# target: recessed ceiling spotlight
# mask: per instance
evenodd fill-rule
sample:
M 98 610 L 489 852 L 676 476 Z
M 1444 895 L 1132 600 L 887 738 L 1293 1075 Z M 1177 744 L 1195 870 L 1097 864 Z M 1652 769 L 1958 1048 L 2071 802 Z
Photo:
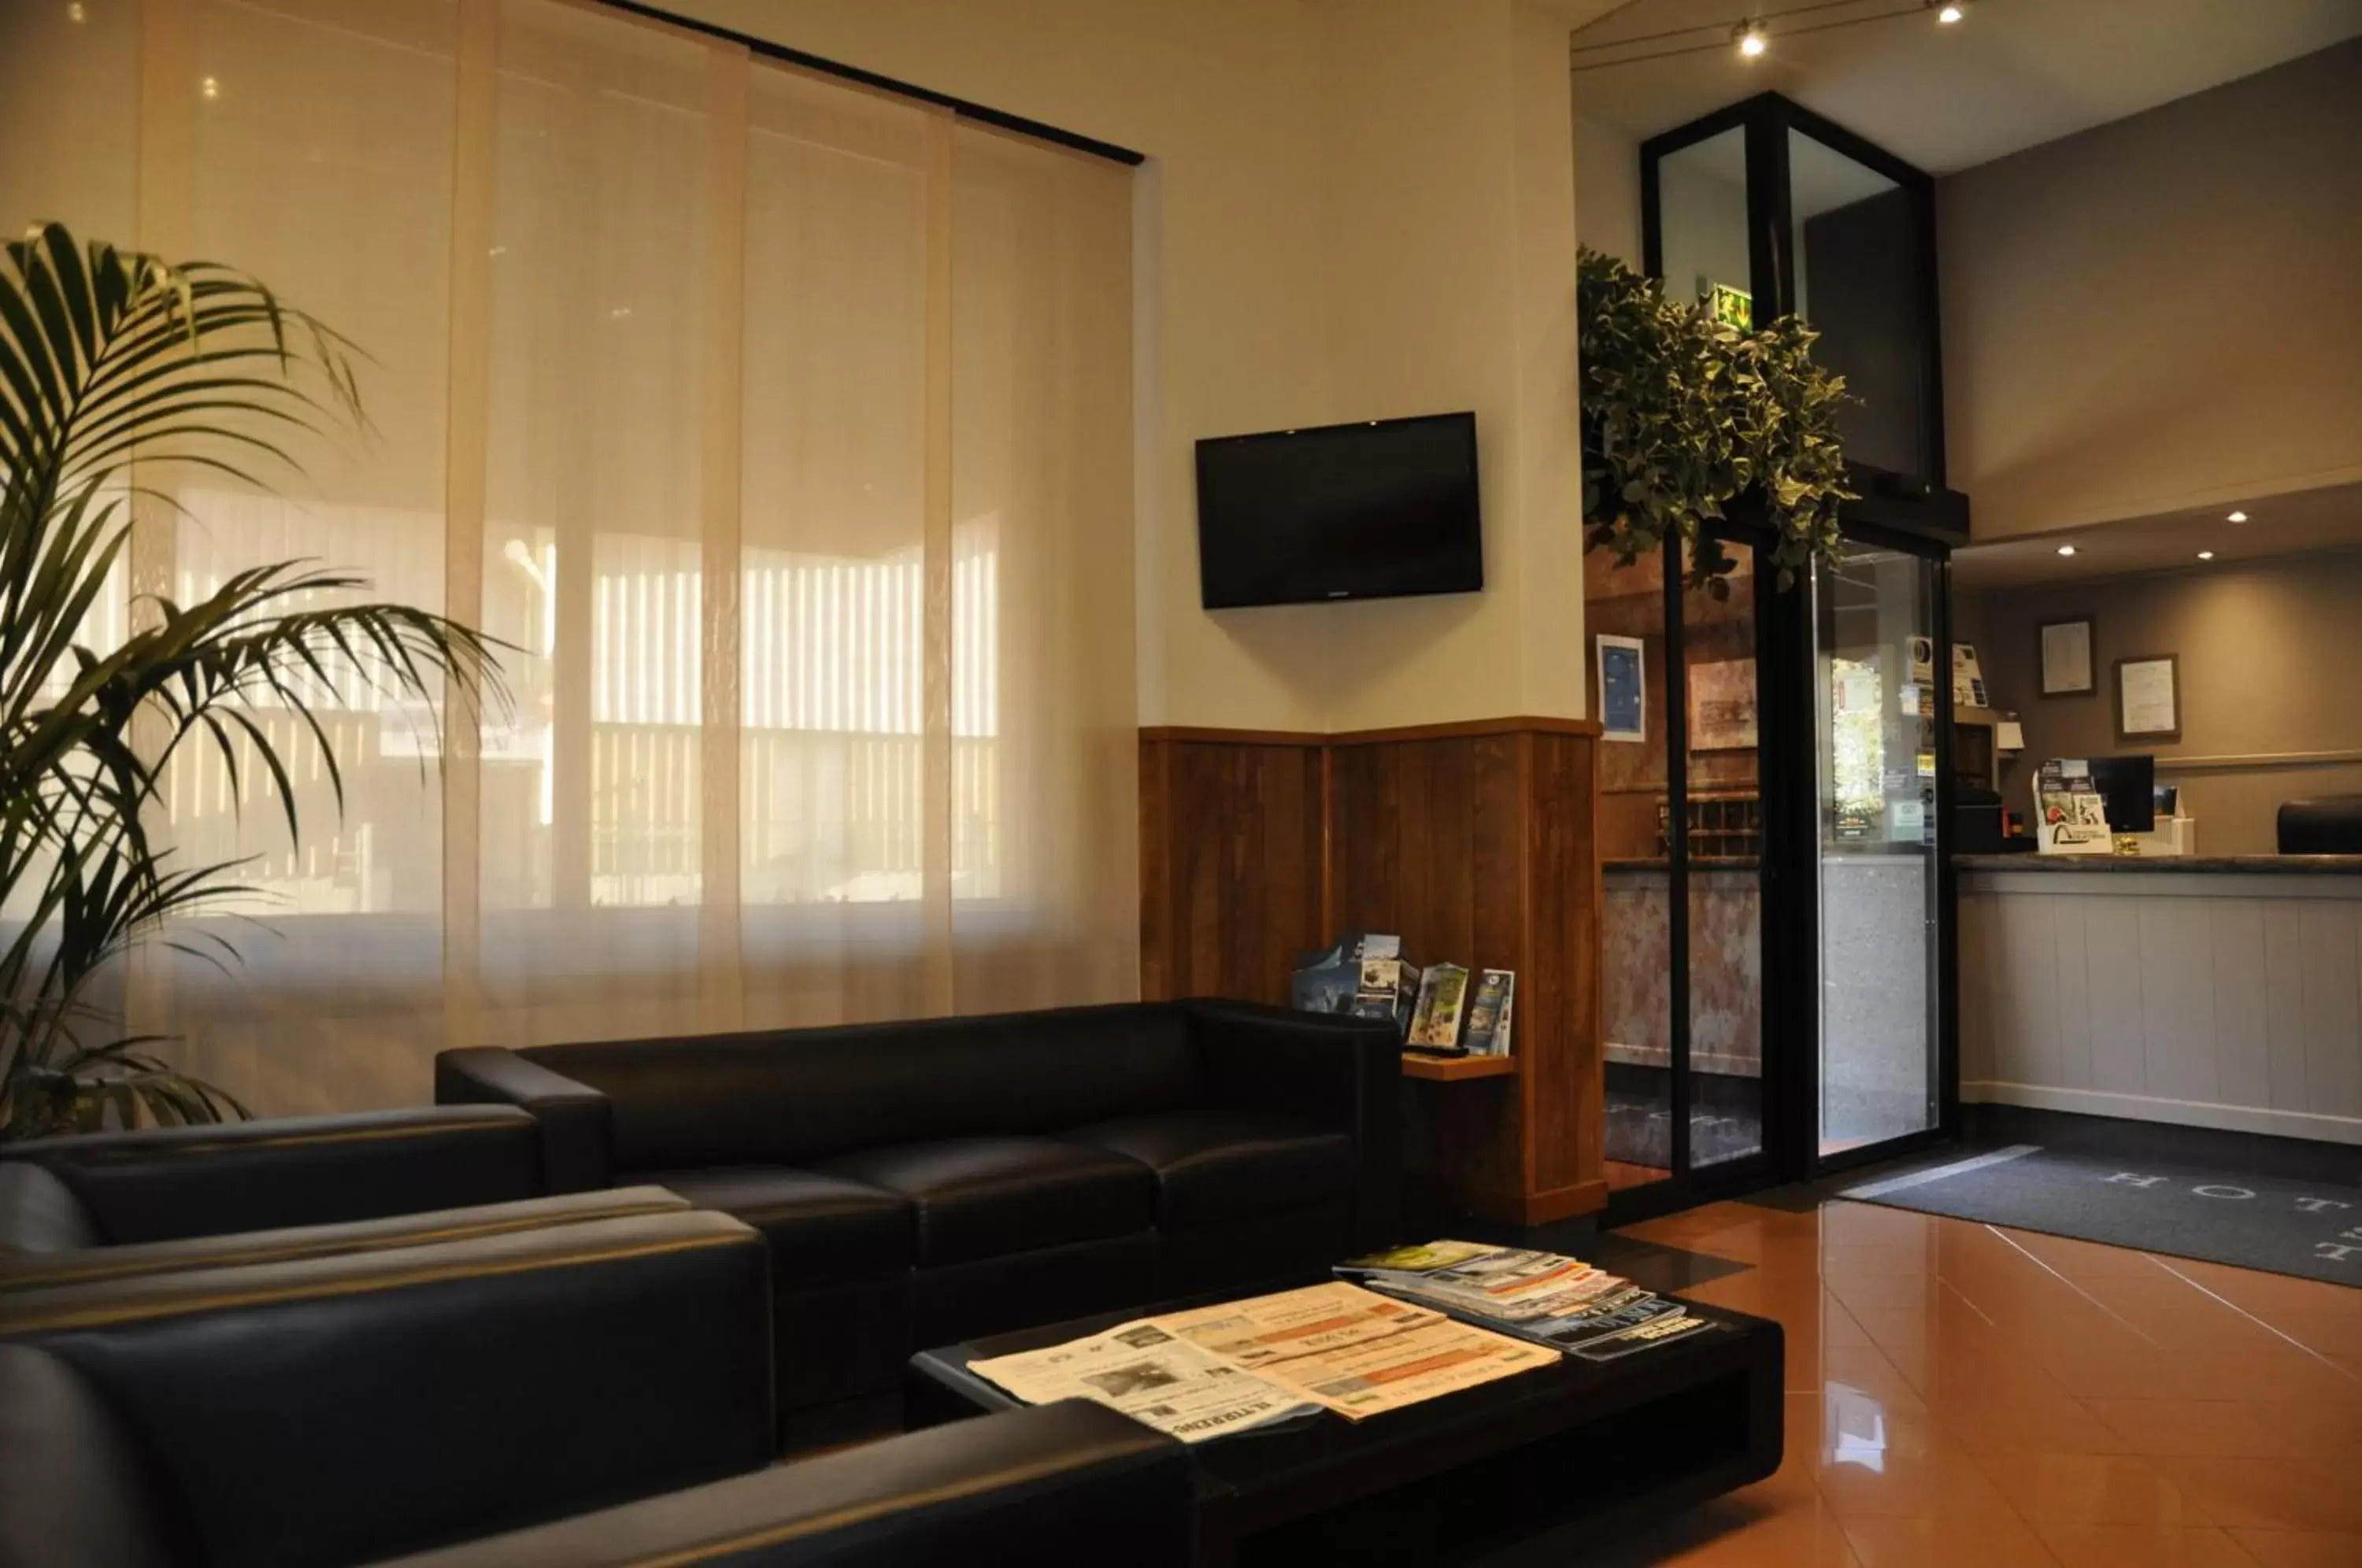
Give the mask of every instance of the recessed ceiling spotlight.
M 2227 521 L 2234 524 L 2243 524 L 2248 521 L 2248 515 L 2243 511 L 2235 510 L 2228 514 Z
M 1738 24 L 1732 35 L 1741 56 L 1750 59 L 1761 56 L 1768 47 L 1768 33 L 1760 20 L 1749 20 Z
M 2202 550 L 2197 553 L 2197 558 L 2202 561 L 2210 561 L 2215 558 L 2215 552 L 2209 550 Z
M 2078 552 L 2077 547 L 2071 544 L 2065 544 L 2058 547 L 2057 553 L 2063 557 L 2074 557 Z
M 1956 24 L 1963 19 L 1966 14 L 1964 0 L 1952 0 L 1939 6 L 1936 5 L 1936 0 L 1927 0 L 1927 4 L 1936 10 L 1936 18 L 1938 23 L 1946 25 Z

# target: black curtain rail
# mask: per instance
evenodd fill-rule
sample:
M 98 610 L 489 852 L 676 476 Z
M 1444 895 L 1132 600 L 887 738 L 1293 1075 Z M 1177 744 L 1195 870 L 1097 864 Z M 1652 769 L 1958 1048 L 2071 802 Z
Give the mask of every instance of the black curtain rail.
M 687 17 L 643 0 L 594 0 L 602 6 L 746 48 L 755 56 L 793 65 L 918 102 L 949 109 L 963 118 L 1019 133 L 1132 168 L 1145 162 L 1145 155 L 1138 151 L 913 84 L 751 35 Z

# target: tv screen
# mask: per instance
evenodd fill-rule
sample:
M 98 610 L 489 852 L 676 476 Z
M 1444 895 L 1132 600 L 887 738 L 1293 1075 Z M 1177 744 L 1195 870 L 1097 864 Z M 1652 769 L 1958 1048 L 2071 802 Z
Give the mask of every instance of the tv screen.
M 1208 609 L 1478 591 L 1483 580 L 1475 425 L 1471 412 L 1202 440 L 1196 445 L 1202 603 Z

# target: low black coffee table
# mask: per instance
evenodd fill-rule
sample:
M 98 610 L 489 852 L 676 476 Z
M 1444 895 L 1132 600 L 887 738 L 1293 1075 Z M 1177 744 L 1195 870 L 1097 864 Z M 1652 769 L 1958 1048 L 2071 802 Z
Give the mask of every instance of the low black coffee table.
M 1573 1359 L 1355 1424 L 1330 1413 L 1195 1445 L 1199 1563 L 1348 1562 L 1434 1564 L 1562 1560 L 1572 1541 L 1590 1541 L 1772 1474 L 1783 1454 L 1783 1337 L 1777 1323 L 1694 1304 L 1690 1312 L 1721 1325 L 1606 1364 Z M 968 1370 L 971 1362 L 1077 1339 L 1147 1312 L 1127 1312 L 1046 1326 L 924 1352 L 909 1364 L 910 1420 L 927 1426 L 1014 1407 L 1018 1402 Z

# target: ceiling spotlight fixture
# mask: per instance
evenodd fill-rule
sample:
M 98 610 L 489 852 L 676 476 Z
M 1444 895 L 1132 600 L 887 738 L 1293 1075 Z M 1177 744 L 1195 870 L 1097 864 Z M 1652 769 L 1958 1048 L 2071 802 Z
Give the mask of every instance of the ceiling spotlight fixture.
M 2071 544 L 2058 546 L 2057 553 L 2063 557 L 2073 557 L 2078 553 L 2077 547 Z
M 1741 56 L 1750 59 L 1760 57 L 1767 50 L 1769 35 L 1760 19 L 1741 22 L 1734 29 L 1732 36 Z
M 2197 558 L 2202 561 L 2212 561 L 2216 554 L 2211 550 L 2201 550 L 2197 555 Z
M 2235 510 L 2228 514 L 2227 521 L 2233 524 L 2243 524 L 2248 521 L 2248 515 L 2243 511 Z
M 1938 23 L 1946 25 L 1957 24 L 1965 17 L 1965 0 L 1949 0 L 1938 6 L 1937 0 L 1925 0 L 1928 7 L 1936 10 L 1936 18 Z

